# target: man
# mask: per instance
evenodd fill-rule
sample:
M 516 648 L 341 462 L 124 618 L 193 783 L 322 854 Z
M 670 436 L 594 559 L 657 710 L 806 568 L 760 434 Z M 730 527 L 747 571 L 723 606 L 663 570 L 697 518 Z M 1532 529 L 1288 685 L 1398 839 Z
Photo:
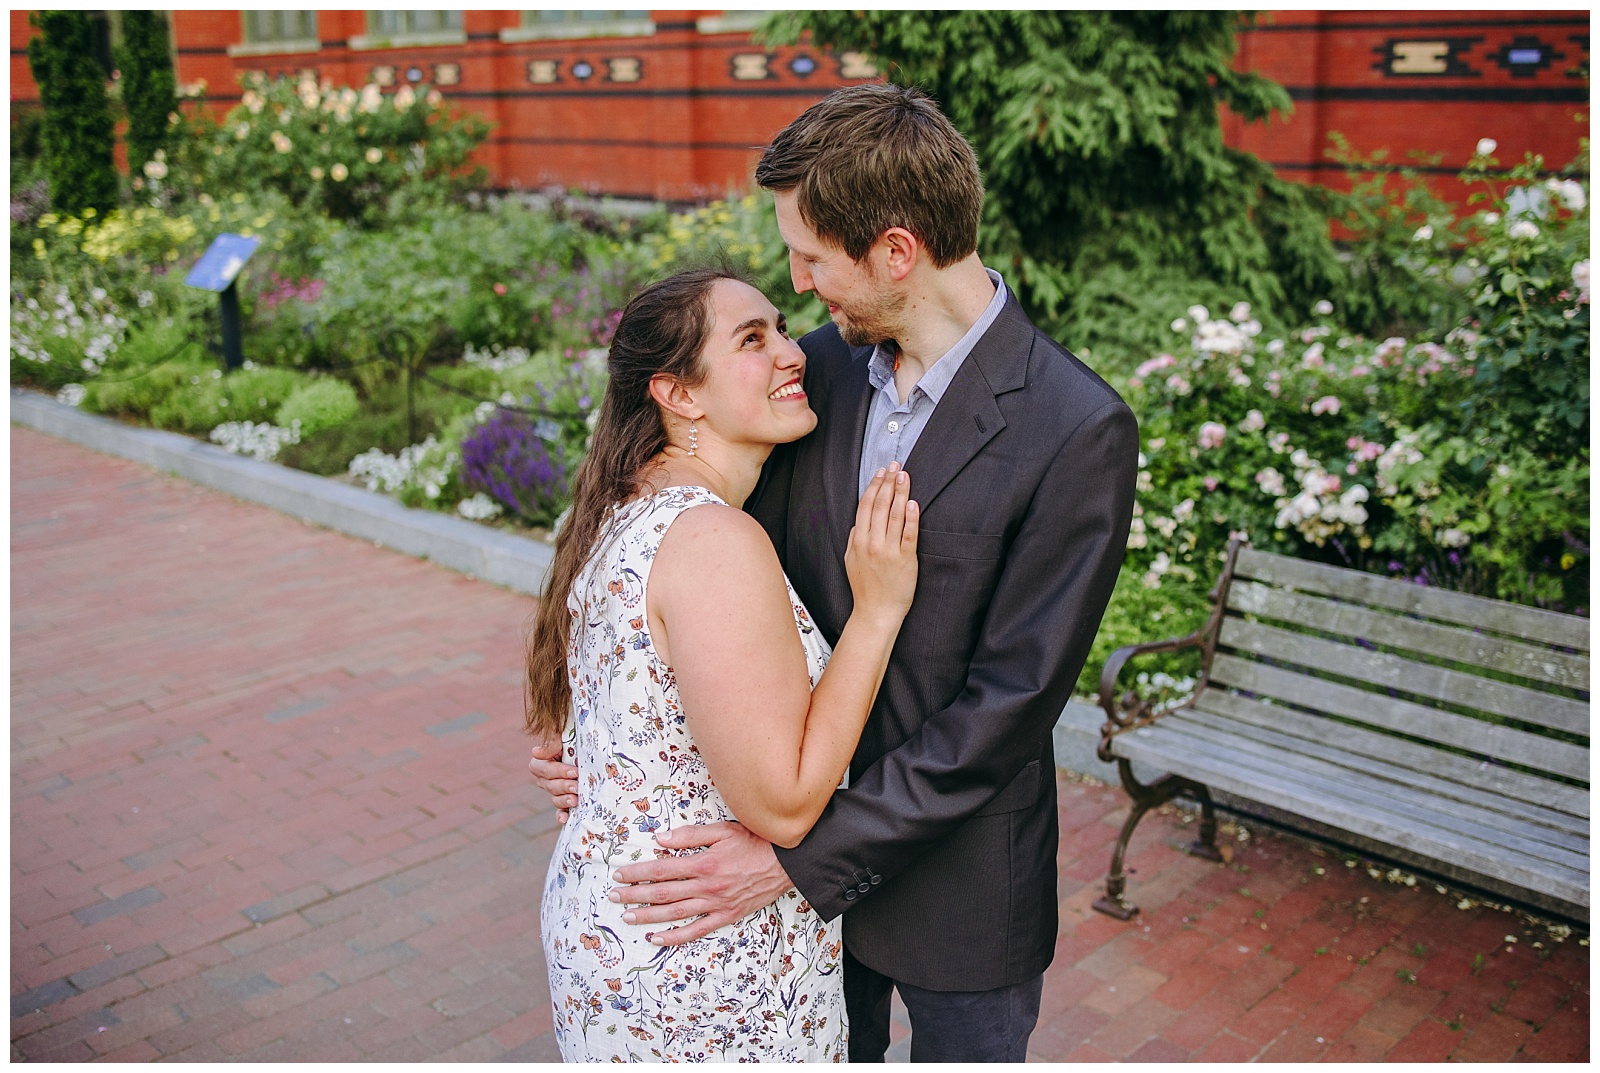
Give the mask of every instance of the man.
M 747 508 L 768 530 L 794 586 L 829 641 L 837 639 L 852 605 L 842 558 L 859 494 L 878 467 L 900 461 L 922 510 L 919 586 L 847 780 L 799 847 L 779 850 L 732 823 L 676 830 L 660 840 L 668 849 L 707 848 L 619 870 L 637 923 L 693 922 L 656 934 L 664 946 L 699 937 L 798 888 L 826 920 L 843 914 L 851 1060 L 880 1062 L 888 1045 L 890 989 L 899 989 L 911 1016 L 914 1061 L 1023 1061 L 1055 943 L 1057 822 L 1051 731 L 1081 669 L 1116 579 L 1131 519 L 1137 452 L 1136 421 L 1122 400 L 1079 360 L 1034 328 L 997 273 L 985 269 L 975 251 L 983 191 L 973 150 L 924 93 L 895 86 L 867 84 L 835 92 L 780 133 L 757 166 L 757 183 L 773 191 L 796 292 L 816 291 L 833 323 L 805 336 L 805 387 L 820 421 L 815 434 L 775 451 Z M 561 804 L 575 803 L 575 772 L 536 753 L 530 769 Z

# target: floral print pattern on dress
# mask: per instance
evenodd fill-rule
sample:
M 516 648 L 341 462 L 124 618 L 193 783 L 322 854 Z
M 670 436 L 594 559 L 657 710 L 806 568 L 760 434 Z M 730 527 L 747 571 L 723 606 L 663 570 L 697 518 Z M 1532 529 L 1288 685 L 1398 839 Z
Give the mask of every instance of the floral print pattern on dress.
M 568 670 L 573 707 L 566 743 L 566 758 L 579 768 L 579 800 L 561 834 L 546 878 L 541 919 L 557 1039 L 567 1061 L 845 1061 L 847 1028 L 842 987 L 842 944 L 839 921 L 824 922 L 795 889 L 743 919 L 680 947 L 655 947 L 644 938 L 654 926 L 622 921 L 625 906 L 608 901 L 614 870 L 625 865 L 672 854 L 654 840 L 665 829 L 734 819 L 712 782 L 684 719 L 672 669 L 660 660 L 650 640 L 645 600 L 651 562 L 670 524 L 686 509 L 722 501 L 704 487 L 672 487 L 614 510 L 568 597 Z M 813 687 L 831 653 L 791 586 L 789 594 Z

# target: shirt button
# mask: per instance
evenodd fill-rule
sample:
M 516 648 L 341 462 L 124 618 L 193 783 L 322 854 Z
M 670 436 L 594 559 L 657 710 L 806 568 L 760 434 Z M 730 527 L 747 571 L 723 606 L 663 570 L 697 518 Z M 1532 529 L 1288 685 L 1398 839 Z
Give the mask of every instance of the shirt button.
M 891 433 L 895 433 L 899 431 L 900 425 L 899 421 L 892 420 L 887 423 L 887 431 Z

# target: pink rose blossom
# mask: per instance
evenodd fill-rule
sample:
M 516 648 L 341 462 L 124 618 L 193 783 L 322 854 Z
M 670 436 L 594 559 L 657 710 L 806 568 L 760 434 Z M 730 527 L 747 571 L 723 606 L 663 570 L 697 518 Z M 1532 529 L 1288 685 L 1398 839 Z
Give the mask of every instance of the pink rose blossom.
M 1311 414 L 1319 416 L 1323 414 L 1338 414 L 1341 406 L 1341 400 L 1335 396 L 1329 395 L 1316 400 L 1311 407 Z
M 1198 438 L 1198 444 L 1201 449 L 1210 449 L 1220 446 L 1223 442 L 1227 431 L 1224 425 L 1214 422 L 1207 422 L 1200 427 Z

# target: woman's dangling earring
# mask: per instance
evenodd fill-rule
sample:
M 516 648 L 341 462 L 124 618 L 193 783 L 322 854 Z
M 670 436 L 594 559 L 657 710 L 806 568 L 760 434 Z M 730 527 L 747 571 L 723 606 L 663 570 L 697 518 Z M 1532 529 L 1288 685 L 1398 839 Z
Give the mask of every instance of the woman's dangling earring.
M 689 447 L 687 453 L 689 457 L 695 457 L 697 449 L 697 429 L 694 421 L 692 419 L 689 431 Z

